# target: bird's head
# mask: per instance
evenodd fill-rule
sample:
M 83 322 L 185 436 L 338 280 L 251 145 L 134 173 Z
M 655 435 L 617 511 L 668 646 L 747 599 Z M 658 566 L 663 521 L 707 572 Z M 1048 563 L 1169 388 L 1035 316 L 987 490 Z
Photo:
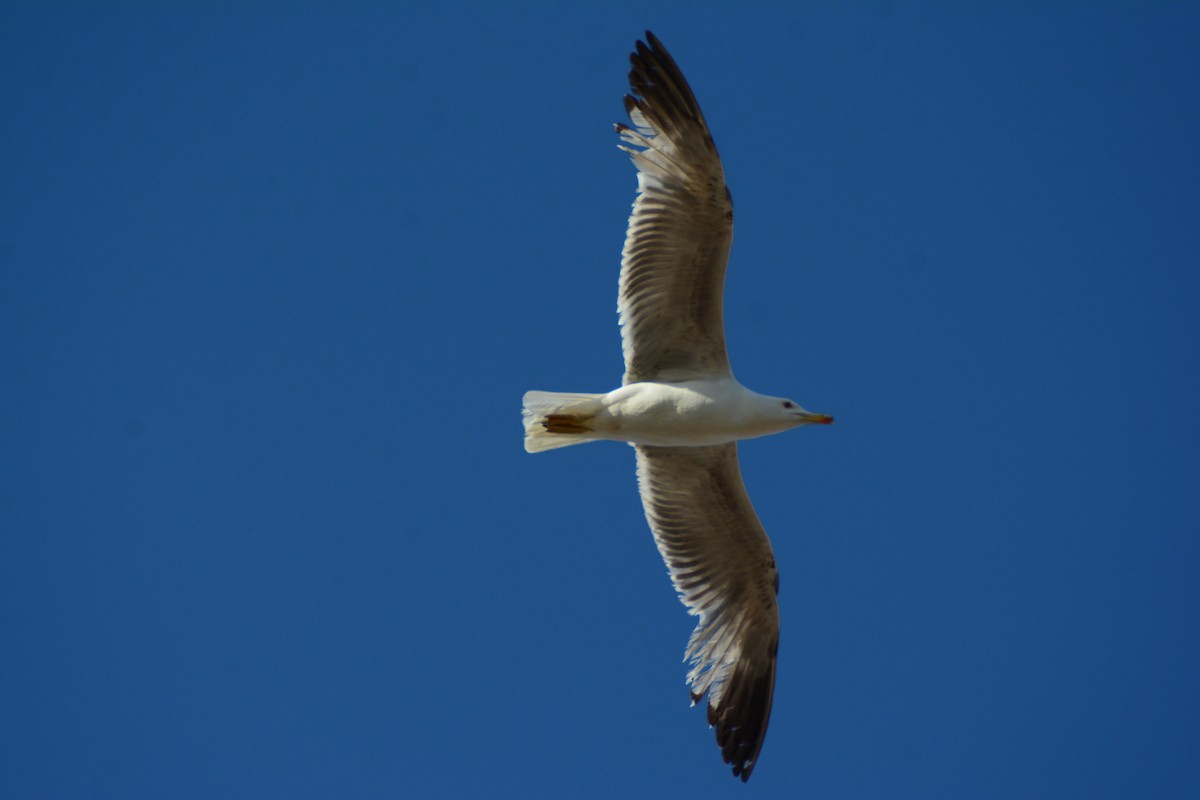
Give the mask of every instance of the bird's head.
M 794 401 L 784 398 L 776 398 L 775 407 L 781 421 L 786 421 L 788 427 L 798 427 L 803 425 L 814 424 L 828 425 L 834 422 L 834 418 L 828 415 L 809 412 Z

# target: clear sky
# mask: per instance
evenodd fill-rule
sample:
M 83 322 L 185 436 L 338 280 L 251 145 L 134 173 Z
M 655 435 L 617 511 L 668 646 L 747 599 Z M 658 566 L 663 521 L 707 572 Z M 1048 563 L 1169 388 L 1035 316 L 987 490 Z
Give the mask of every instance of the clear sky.
M 4 3 L 0 22 L 0 795 L 7 798 L 744 797 L 1096 798 L 1197 797 L 1200 789 L 1200 7 L 1193 3 L 442 4 Z M 675 599 L 640 510 L 630 448 L 609 442 L 532 456 L 522 451 L 519 403 L 523 390 L 607 391 L 620 381 L 615 282 L 635 171 L 615 146 L 629 49 L 647 27 L 658 33 L 691 81 L 715 134 L 739 216 L 725 306 L 731 359 L 742 383 L 836 416 L 838 422 L 742 445 L 743 476 L 777 551 L 783 626 L 774 714 L 758 768 L 744 788 L 727 773 L 699 709 L 689 709 L 681 656 L 693 621 Z

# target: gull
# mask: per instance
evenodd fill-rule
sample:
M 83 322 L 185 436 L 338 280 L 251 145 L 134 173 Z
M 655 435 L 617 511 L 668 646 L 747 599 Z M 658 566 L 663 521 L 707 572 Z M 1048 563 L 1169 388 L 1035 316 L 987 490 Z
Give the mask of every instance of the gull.
M 650 31 L 631 53 L 630 94 L 623 101 L 632 125 L 616 124 L 616 132 L 637 169 L 638 189 L 622 253 L 618 306 L 625 370 L 621 387 L 604 394 L 528 392 L 523 396 L 524 449 L 532 453 L 598 440 L 623 441 L 635 446 L 639 490 L 648 522 L 681 602 L 699 620 L 685 650 L 692 704 L 707 697 L 707 720 L 734 775 L 746 782 L 757 762 L 771 712 L 779 633 L 778 576 L 770 542 L 746 493 L 740 473 L 736 442 L 811 424 L 830 424 L 832 417 L 809 412 L 791 400 L 754 393 L 735 380 L 727 356 L 723 320 L 723 288 L 733 229 L 732 202 L 719 156 L 696 98 L 676 63 Z

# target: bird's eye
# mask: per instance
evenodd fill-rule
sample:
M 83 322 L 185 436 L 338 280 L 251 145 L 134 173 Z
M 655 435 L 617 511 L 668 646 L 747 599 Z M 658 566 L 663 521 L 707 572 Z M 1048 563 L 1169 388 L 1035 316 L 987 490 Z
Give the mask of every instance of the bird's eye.
M 789 401 L 784 401 L 783 403 L 783 407 L 787 409 L 790 409 L 795 408 L 795 404 L 793 402 Z

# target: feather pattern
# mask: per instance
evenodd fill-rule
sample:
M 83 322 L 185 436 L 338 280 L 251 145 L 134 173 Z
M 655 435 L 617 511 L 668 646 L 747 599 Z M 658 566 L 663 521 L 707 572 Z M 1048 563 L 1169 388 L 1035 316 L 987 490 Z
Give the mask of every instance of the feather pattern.
M 639 193 L 630 218 L 623 250 L 618 302 L 625 364 L 624 384 L 650 380 L 669 382 L 731 374 L 725 346 L 722 303 L 726 265 L 732 240 L 733 209 L 719 156 L 695 96 L 671 56 L 653 34 L 646 32 L 647 44 L 639 41 L 631 57 L 630 85 L 633 95 L 626 95 L 625 106 L 633 126 L 615 126 L 637 169 Z
M 639 487 L 648 521 L 675 588 L 690 613 L 700 618 L 684 654 L 691 666 L 688 677 L 693 703 L 707 696 L 709 725 L 713 725 L 724 759 L 744 781 L 749 778 L 763 743 L 771 710 L 779 632 L 778 577 L 770 543 L 746 493 L 739 471 L 736 443 L 704 447 L 636 447 Z

